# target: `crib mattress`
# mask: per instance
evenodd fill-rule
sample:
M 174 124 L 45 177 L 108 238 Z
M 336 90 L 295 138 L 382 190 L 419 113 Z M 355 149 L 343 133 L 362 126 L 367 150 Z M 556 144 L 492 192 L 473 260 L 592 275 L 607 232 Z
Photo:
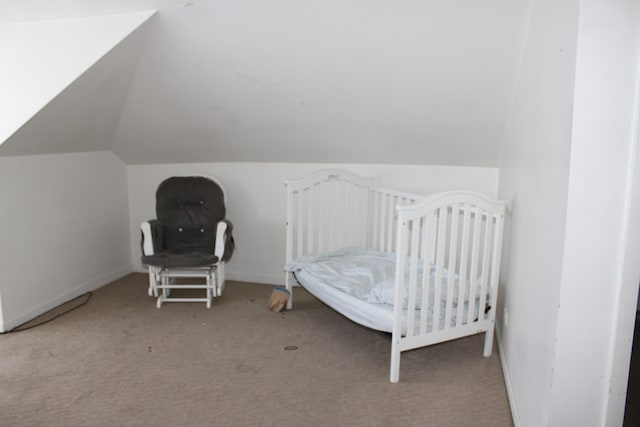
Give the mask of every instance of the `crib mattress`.
M 395 280 L 395 254 L 360 248 L 347 248 L 341 250 L 316 256 L 307 256 L 299 258 L 286 266 L 286 270 L 293 273 L 299 283 L 313 295 L 335 310 L 351 320 L 369 328 L 392 333 L 394 321 L 394 308 L 393 304 Z M 465 294 L 463 316 L 463 324 L 467 321 L 468 300 Z M 406 298 L 404 299 L 405 310 L 401 330 L 406 333 Z M 444 322 L 444 309 L 445 299 L 441 303 L 441 314 L 440 323 Z M 444 284 L 449 274 L 445 271 L 440 273 Z M 459 281 L 455 280 L 455 300 L 459 287 Z M 457 310 L 454 310 L 451 321 L 455 323 Z M 430 306 L 428 309 L 431 317 L 434 308 Z M 434 274 L 432 266 L 430 274 Z M 433 302 L 433 294 L 429 299 Z
M 392 306 L 385 304 L 379 304 L 367 302 L 352 296 L 332 286 L 328 286 L 319 278 L 308 271 L 303 269 L 295 272 L 295 276 L 299 283 L 314 296 L 336 311 L 353 321 L 364 326 L 372 329 L 391 333 L 393 329 L 393 321 L 394 315 Z

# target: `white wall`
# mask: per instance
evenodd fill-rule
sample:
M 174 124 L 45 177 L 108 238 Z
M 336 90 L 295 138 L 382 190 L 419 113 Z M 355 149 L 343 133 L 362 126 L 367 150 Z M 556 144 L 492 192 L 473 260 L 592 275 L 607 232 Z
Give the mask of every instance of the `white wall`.
M 629 216 L 633 190 L 631 186 L 636 148 L 638 85 L 640 74 L 640 3 L 634 0 L 580 0 L 574 111 L 563 269 L 559 303 L 551 410 L 549 424 L 554 426 L 577 425 L 622 425 L 631 336 L 629 329 L 634 320 L 634 306 L 620 299 L 625 298 L 635 302 L 640 273 L 637 259 L 627 259 L 627 252 L 634 257 L 638 255 L 639 234 L 636 227 L 628 227 L 639 220 Z M 619 329 L 618 320 L 627 320 L 625 337 Z
M 498 328 L 504 368 L 517 426 L 622 426 L 635 307 L 640 277 L 640 226 L 635 226 L 640 198 L 640 170 L 637 165 L 638 81 L 640 74 L 640 4 L 631 0 L 576 0 L 561 2 L 534 0 L 512 112 L 507 127 L 499 183 L 499 196 L 514 199 L 510 247 L 501 304 L 509 312 L 507 325 L 503 316 Z
M 283 279 L 283 269 L 285 257 L 285 220 L 286 216 L 284 180 L 300 178 L 316 170 L 331 167 L 340 167 L 365 175 L 379 177 L 381 185 L 406 191 L 426 194 L 437 191 L 459 188 L 474 189 L 495 198 L 497 185 L 497 170 L 492 168 L 478 168 L 430 166 L 383 165 L 290 164 L 286 163 L 200 163 L 200 164 L 136 165 L 128 166 L 132 264 L 138 269 L 142 269 L 140 261 L 140 237 L 139 226 L 141 222 L 155 217 L 155 191 L 159 183 L 166 178 L 173 175 L 196 173 L 208 174 L 218 178 L 226 188 L 228 200 L 228 217 L 234 224 L 234 236 L 237 248 L 233 258 L 228 265 L 226 272 L 228 279 L 265 283 L 281 284 Z
M 131 271 L 131 262 L 128 209 L 126 166 L 110 152 L 10 157 L 0 158 L 0 185 L 2 237 L 0 241 L 0 292 L 2 305 L 0 330 L 6 331 L 67 300 L 103 285 Z
M 505 379 L 510 392 L 513 413 L 516 423 L 529 427 L 545 426 L 548 418 L 553 368 L 556 323 L 563 255 L 563 241 L 567 200 L 577 25 L 578 1 L 536 0 L 532 6 L 528 31 L 510 117 L 506 127 L 503 157 L 500 165 L 499 196 L 513 201 L 510 231 L 502 278 L 504 285 L 501 289 L 497 328 L 501 346 Z M 508 325 L 505 326 L 502 307 L 508 311 Z

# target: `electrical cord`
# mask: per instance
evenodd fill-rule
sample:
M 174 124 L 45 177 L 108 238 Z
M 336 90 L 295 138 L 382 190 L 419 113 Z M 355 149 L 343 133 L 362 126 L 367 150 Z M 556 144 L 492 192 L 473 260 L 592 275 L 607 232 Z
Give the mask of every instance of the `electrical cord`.
M 71 303 L 82 298 L 85 298 L 82 302 L 48 319 L 38 323 L 25 327 L 23 326 L 33 321 L 33 319 L 23 323 L 10 330 L 2 333 L 4 334 L 11 333 L 23 332 L 48 323 L 87 304 L 91 298 L 93 294 L 92 292 L 88 292 L 57 306 L 37 317 L 45 316 L 46 314 L 51 312 L 63 305 Z

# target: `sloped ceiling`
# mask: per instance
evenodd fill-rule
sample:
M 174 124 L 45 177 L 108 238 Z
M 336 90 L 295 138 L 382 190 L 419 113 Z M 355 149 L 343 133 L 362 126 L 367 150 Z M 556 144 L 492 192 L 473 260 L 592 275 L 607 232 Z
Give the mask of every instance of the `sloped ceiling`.
M 278 162 L 325 162 L 465 165 L 498 167 L 503 131 L 515 78 L 529 0 L 375 1 L 218 0 L 186 1 L 158 0 L 0 0 L 0 15 L 10 20 L 41 19 L 128 12 L 146 9 L 157 9 L 132 83 L 117 122 L 112 124 L 111 149 L 128 164 L 217 161 Z M 98 83 L 98 78 L 87 78 L 87 87 L 68 97 L 71 104 Z M 61 108 L 51 116 L 63 116 L 68 108 Z
M 0 25 L 0 56 L 3 65 L 0 69 L 1 92 L 0 103 L 0 144 L 4 143 L 1 154 L 28 154 L 32 151 L 40 153 L 46 145 L 46 152 L 76 151 L 73 146 L 83 149 L 85 144 L 96 145 L 90 127 L 114 128 L 118 121 L 106 122 L 102 118 L 109 118 L 108 109 L 114 110 L 114 94 L 122 93 L 122 102 L 115 105 L 116 120 L 124 102 L 142 44 L 142 38 L 138 36 L 120 46 L 114 57 L 124 64 L 105 61 L 97 67 L 95 63 L 127 37 L 151 16 L 153 12 L 146 12 L 76 19 L 54 20 Z M 119 79 L 113 79 L 113 74 L 122 74 L 120 69 L 129 64 L 130 76 L 123 91 Z M 69 136 L 59 132 L 63 127 L 70 131 L 70 135 L 85 135 L 86 141 L 71 138 L 61 141 L 62 137 Z M 107 73 L 104 69 L 116 69 L 116 73 Z M 74 120 L 75 116 L 82 119 L 94 119 L 85 121 Z M 39 138 L 48 139 L 44 144 L 40 143 Z M 138 47 L 136 52 L 131 54 L 132 48 Z M 20 134 L 10 138 L 17 130 Z M 96 68 L 100 69 L 101 73 L 96 74 Z M 93 95 L 94 99 L 88 99 L 88 95 Z M 111 80 L 105 85 L 108 76 Z
M 61 92 L 49 102 L 13 134 L 0 148 L 0 156 L 61 153 L 109 150 L 126 97 L 137 66 L 137 61 L 143 46 L 146 27 L 142 26 L 133 31 L 126 39 L 118 44 L 68 85 L 60 88 Z

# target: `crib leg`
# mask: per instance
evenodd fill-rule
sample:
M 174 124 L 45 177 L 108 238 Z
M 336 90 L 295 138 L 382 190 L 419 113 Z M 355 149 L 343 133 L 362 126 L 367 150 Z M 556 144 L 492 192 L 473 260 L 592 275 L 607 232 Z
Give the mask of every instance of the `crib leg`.
M 289 297 L 286 306 L 287 311 L 292 309 L 293 301 L 293 291 L 292 286 L 290 280 L 290 275 L 288 272 L 286 275 L 285 283 L 285 287 L 289 293 Z
M 491 355 L 492 351 L 494 332 L 494 328 L 492 327 L 485 332 L 485 336 L 484 351 L 483 353 L 484 357 L 488 357 Z
M 390 376 L 390 382 L 395 383 L 399 381 L 400 364 L 400 360 L 401 352 L 397 348 L 397 344 L 393 341 L 391 353 Z
M 289 300 L 287 301 L 286 308 L 287 310 L 291 310 L 292 308 L 292 302 L 293 304 L 292 298 L 292 294 L 293 296 L 292 290 L 290 290 Z

